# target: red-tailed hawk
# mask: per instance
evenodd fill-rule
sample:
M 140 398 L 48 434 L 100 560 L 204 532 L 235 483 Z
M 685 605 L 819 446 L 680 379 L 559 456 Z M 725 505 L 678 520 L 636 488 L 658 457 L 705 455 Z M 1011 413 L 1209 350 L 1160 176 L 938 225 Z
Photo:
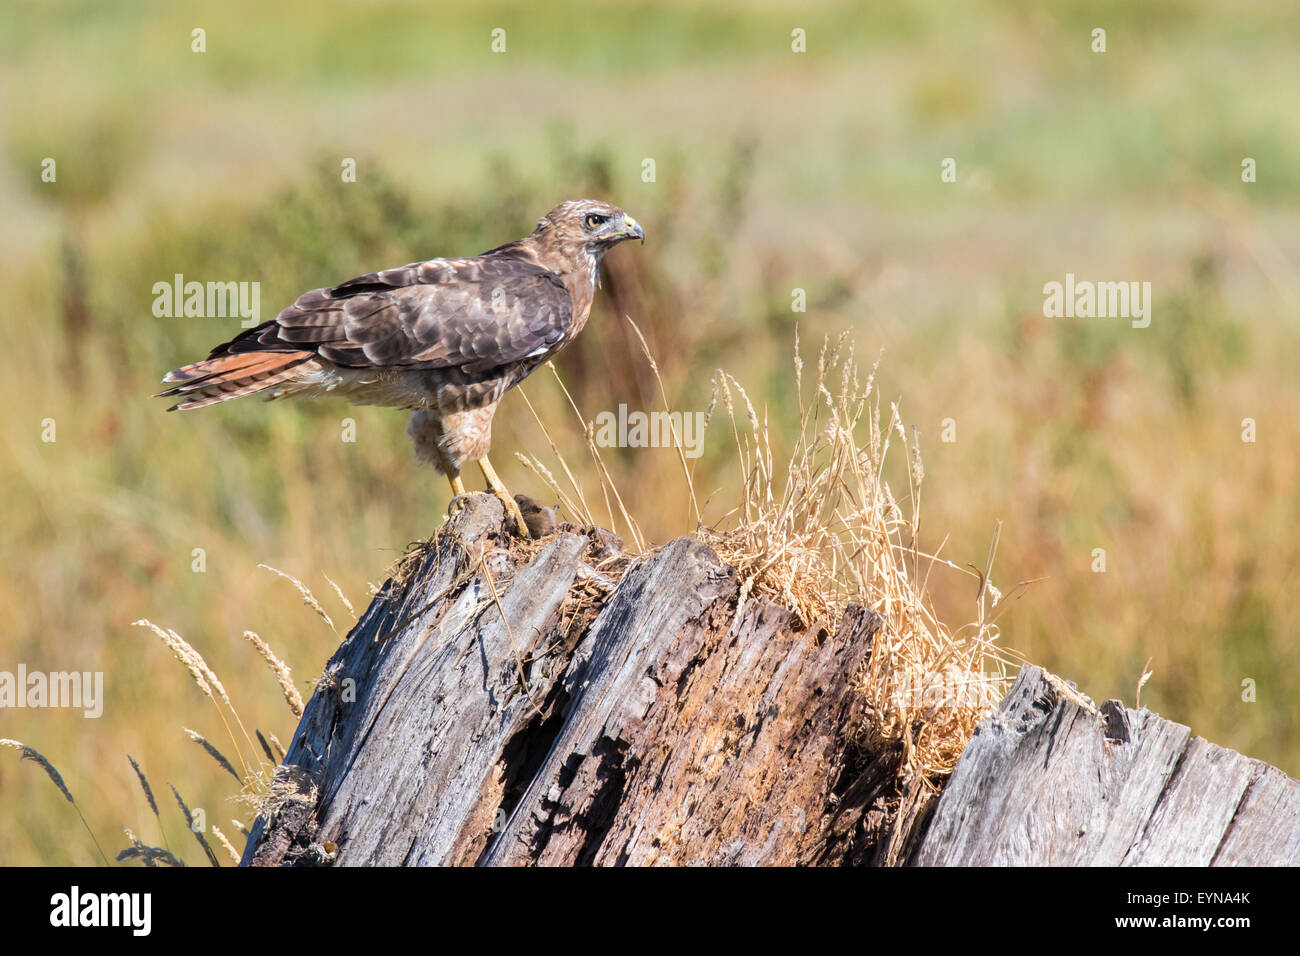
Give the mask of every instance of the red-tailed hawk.
M 408 430 L 417 456 L 448 477 L 455 496 L 466 493 L 460 471 L 467 461 L 478 461 L 490 489 L 503 501 L 520 534 L 528 533 L 519 509 L 488 460 L 492 418 L 503 395 L 572 340 L 587 323 L 603 255 L 620 241 L 645 238 L 642 226 L 618 207 L 598 200 L 564 201 L 545 215 L 530 235 L 472 258 L 432 259 L 355 278 L 334 287 L 308 291 L 276 317 L 214 348 L 207 359 L 169 372 L 162 381 L 173 386 L 159 395 L 181 399 L 169 410 L 197 408 L 261 392 L 268 399 L 338 395 L 355 404 L 388 406 L 414 411 Z

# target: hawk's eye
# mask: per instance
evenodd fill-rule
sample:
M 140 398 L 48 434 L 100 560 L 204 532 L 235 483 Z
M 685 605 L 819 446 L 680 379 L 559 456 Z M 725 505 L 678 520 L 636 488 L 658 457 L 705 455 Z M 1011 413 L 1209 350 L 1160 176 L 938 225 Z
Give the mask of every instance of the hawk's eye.
M 586 218 L 585 222 L 588 229 L 593 230 L 607 222 L 609 217 L 597 214 L 589 214 Z

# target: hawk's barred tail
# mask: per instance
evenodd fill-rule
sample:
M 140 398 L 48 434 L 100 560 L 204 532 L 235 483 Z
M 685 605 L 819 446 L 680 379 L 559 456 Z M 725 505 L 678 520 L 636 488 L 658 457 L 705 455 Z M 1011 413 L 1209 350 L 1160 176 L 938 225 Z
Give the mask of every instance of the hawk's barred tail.
M 295 377 L 304 371 L 299 367 L 316 355 L 310 351 L 276 352 L 262 351 L 213 357 L 169 372 L 163 379 L 163 383 L 180 383 L 154 397 L 182 397 L 181 401 L 167 410 L 199 408 L 256 393 Z

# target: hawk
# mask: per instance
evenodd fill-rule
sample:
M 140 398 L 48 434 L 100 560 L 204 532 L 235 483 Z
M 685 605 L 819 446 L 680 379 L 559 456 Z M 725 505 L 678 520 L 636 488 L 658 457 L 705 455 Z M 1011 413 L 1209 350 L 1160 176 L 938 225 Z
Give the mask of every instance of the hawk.
M 158 395 L 180 399 L 169 411 L 198 408 L 260 392 L 267 399 L 339 395 L 354 404 L 385 406 L 414 411 L 408 429 L 417 457 L 448 477 L 454 496 L 466 493 L 460 471 L 468 461 L 478 462 L 490 490 L 501 499 L 519 534 L 528 534 L 522 513 L 489 461 L 492 419 L 504 394 L 578 335 L 588 320 L 603 256 L 624 239 L 646 240 L 642 225 L 615 205 L 591 199 L 562 202 L 540 219 L 531 235 L 471 258 L 432 259 L 357 277 L 336 286 L 307 291 L 276 317 L 214 348 L 206 359 L 168 372 L 162 383 L 173 386 Z

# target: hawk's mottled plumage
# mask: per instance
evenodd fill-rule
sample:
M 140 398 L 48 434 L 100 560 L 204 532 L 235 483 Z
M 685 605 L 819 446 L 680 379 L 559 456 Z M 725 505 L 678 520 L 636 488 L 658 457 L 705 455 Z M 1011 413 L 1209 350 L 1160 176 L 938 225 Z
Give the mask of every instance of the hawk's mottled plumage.
M 197 408 L 259 392 L 269 399 L 339 394 L 355 404 L 381 405 L 414 410 L 409 430 L 418 456 L 448 476 L 456 493 L 464 492 L 459 473 L 466 462 L 479 460 L 489 484 L 519 522 L 517 507 L 487 462 L 493 415 L 502 396 L 577 335 L 588 320 L 602 256 L 619 241 L 645 237 L 642 227 L 618 207 L 592 199 L 561 203 L 543 217 L 531 235 L 472 258 L 434 259 L 358 277 L 335 287 L 308 291 L 278 316 L 213 349 L 206 360 L 169 372 L 163 381 L 174 386 L 161 394 L 180 399 L 173 409 Z

